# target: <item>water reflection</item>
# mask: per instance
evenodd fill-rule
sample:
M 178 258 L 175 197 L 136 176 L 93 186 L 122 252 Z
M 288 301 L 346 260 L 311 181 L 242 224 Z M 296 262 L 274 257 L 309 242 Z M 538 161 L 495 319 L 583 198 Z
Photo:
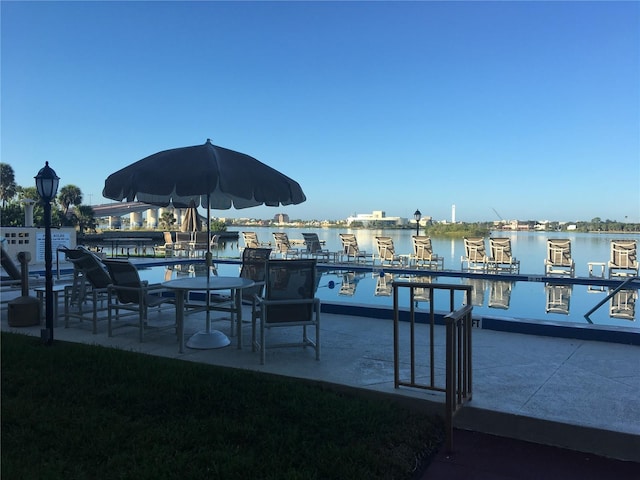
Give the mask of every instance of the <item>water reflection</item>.
M 546 313 L 551 313 L 568 315 L 569 314 L 572 289 L 572 285 L 566 285 L 550 284 L 545 284 L 546 301 L 546 305 L 545 309 Z
M 510 307 L 511 295 L 515 282 L 507 281 L 491 281 L 490 284 L 489 308 L 494 308 L 507 310 Z
M 474 287 L 470 299 L 476 316 L 508 314 L 511 318 L 534 319 L 631 327 L 636 327 L 636 305 L 638 297 L 638 289 L 630 288 L 619 291 L 600 308 L 595 310 L 585 321 L 585 315 L 611 292 L 610 287 L 601 288 L 595 286 L 562 284 L 562 279 L 547 283 L 531 282 L 516 282 L 499 279 L 467 278 L 456 279 L 419 273 L 415 278 L 405 274 L 399 275 L 386 272 L 356 271 L 333 269 L 324 273 L 319 283 L 318 296 L 322 302 L 345 301 L 391 308 L 393 292 L 392 283 L 395 278 L 407 281 L 445 283 L 459 283 Z M 154 283 L 173 278 L 206 275 L 206 267 L 200 263 L 146 269 L 140 271 L 141 277 Z M 225 276 L 238 276 L 239 265 L 220 263 L 210 274 Z M 428 308 L 425 302 L 429 302 L 429 289 L 418 289 L 414 292 L 418 308 Z M 432 301 L 437 310 L 448 308 L 447 301 L 436 295 Z M 401 289 L 401 301 L 408 302 L 408 289 Z
M 473 287 L 471 295 L 471 306 L 483 306 L 485 301 L 485 295 L 488 281 L 484 279 L 478 278 L 462 278 L 462 285 L 469 285 Z
M 394 279 L 394 275 L 389 273 L 381 272 L 378 274 L 374 274 L 376 277 L 376 286 L 374 296 L 392 296 L 392 283 Z
M 351 296 L 355 295 L 357 286 L 360 279 L 364 278 L 365 274 L 361 273 L 351 272 L 344 272 L 342 275 L 342 281 L 340 289 L 338 294 L 342 296 Z
M 610 300 L 610 317 L 634 321 L 635 317 L 635 306 L 638 295 L 638 290 L 619 290 Z

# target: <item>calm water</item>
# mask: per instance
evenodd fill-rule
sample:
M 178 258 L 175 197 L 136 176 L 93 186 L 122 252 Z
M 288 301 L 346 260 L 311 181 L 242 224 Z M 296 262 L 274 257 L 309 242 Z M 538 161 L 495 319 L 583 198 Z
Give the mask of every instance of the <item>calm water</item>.
M 474 294 L 472 300 L 475 315 L 568 322 L 586 325 L 600 325 L 638 328 L 636 309 L 628 308 L 622 319 L 612 315 L 610 310 L 620 304 L 634 307 L 638 290 L 622 292 L 593 313 L 588 320 L 583 316 L 608 294 L 608 289 L 580 285 L 568 286 L 548 286 L 540 282 L 510 282 L 444 277 L 424 277 L 440 283 L 460 283 L 474 285 Z M 513 255 L 521 261 L 521 273 L 537 276 L 544 274 L 544 259 L 546 255 L 546 238 L 571 238 L 573 257 L 576 263 L 576 276 L 588 276 L 587 262 L 607 262 L 609 258 L 610 241 L 621 236 L 607 234 L 599 235 L 576 233 L 571 234 L 563 233 L 499 232 L 492 235 L 510 237 L 512 244 Z M 356 303 L 391 307 L 393 303 L 390 285 L 393 279 L 398 277 L 378 270 L 362 273 L 335 271 L 325 272 L 319 284 L 318 295 L 323 301 Z M 302 232 L 314 232 L 326 243 L 324 247 L 332 251 L 342 250 L 338 234 L 344 232 L 355 233 L 361 249 L 373 253 L 375 246 L 375 236 L 385 235 L 393 238 L 397 254 L 408 254 L 412 252 L 411 230 L 374 230 L 270 228 L 246 228 L 257 233 L 260 241 L 272 241 L 272 231 L 285 231 L 291 240 L 302 240 Z M 460 270 L 460 257 L 464 254 L 463 240 L 432 239 L 434 252 L 445 258 L 445 269 Z M 156 282 L 165 278 L 196 274 L 193 268 L 184 266 L 166 271 L 164 266 L 140 272 L 143 278 Z M 239 242 L 230 242 L 216 252 L 219 257 L 239 257 L 239 250 L 244 244 L 240 235 Z M 239 269 L 237 265 L 218 264 L 216 272 L 220 275 L 238 275 Z M 445 310 L 446 300 L 436 297 L 435 308 Z M 408 294 L 400 298 L 403 305 L 408 305 Z M 418 302 L 418 308 L 428 308 L 427 302 Z M 640 239 L 640 235 L 621 237 Z
M 576 266 L 576 276 L 588 276 L 588 262 L 608 262 L 610 254 L 610 240 L 619 238 L 637 239 L 640 244 L 640 235 L 595 234 L 556 232 L 543 233 L 525 232 L 492 232 L 493 237 L 507 237 L 511 239 L 513 254 L 520 262 L 522 274 L 540 275 L 544 274 L 544 259 L 546 255 L 546 239 L 551 238 L 569 238 L 572 243 L 572 253 Z M 396 254 L 410 254 L 413 250 L 411 236 L 415 234 L 415 230 L 360 230 L 325 228 L 286 228 L 280 229 L 260 227 L 248 227 L 244 230 L 256 232 L 261 242 L 273 241 L 272 232 L 277 231 L 286 232 L 290 240 L 302 240 L 302 232 L 310 232 L 317 233 L 319 238 L 327 243 L 324 248 L 334 251 L 342 250 L 338 233 L 355 233 L 360 249 L 370 253 L 375 252 L 375 236 L 388 236 L 393 238 Z M 464 253 L 463 239 L 446 239 L 432 238 L 433 252 L 445 258 L 444 269 L 461 270 L 461 257 Z M 220 256 L 239 256 L 236 242 L 227 244 L 219 253 Z M 244 246 L 241 234 L 238 246 Z M 487 239 L 486 248 L 490 248 Z

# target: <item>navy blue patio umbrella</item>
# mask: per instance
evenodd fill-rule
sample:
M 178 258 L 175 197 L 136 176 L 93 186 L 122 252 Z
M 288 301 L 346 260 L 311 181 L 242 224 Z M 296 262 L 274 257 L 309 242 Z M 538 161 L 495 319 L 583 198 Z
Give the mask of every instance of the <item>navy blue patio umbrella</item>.
M 262 205 L 275 207 L 303 203 L 306 198 L 299 184 L 292 179 L 249 155 L 214 145 L 208 140 L 202 145 L 190 146 L 161 151 L 144 158 L 107 176 L 102 196 L 117 201 L 138 201 L 152 205 L 165 207 L 171 205 L 177 208 L 186 208 L 194 204 L 207 209 L 207 232 L 210 239 L 210 209 L 242 209 Z M 207 266 L 211 265 L 210 245 L 207 252 Z M 207 330 L 210 330 L 209 311 L 207 307 Z

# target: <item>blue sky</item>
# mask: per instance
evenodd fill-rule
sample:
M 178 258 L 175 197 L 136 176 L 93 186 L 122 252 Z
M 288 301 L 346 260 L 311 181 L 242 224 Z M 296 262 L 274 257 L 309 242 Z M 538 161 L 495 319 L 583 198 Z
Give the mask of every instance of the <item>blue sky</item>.
M 502 218 L 570 221 L 594 218 L 640 222 L 640 2 L 26 2 L 2 1 L 1 6 L 1 161 L 13 166 L 19 186 L 34 186 L 33 178 L 47 160 L 61 178 L 61 185 L 79 185 L 88 204 L 107 203 L 101 194 L 106 176 L 135 161 L 160 150 L 211 142 L 252 155 L 300 182 L 308 201 L 296 206 L 212 212 L 214 216 L 269 218 L 280 211 L 301 219 L 342 219 L 352 214 L 383 210 L 390 216 L 410 217 L 416 208 L 437 220 L 450 218 L 455 203 L 457 220 L 472 221 Z

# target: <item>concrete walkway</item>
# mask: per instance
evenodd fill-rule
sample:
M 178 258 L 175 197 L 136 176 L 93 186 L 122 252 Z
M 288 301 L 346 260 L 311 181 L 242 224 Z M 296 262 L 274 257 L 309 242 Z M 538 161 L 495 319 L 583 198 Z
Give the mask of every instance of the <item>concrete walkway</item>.
M 473 333 L 473 398 L 455 417 L 455 428 L 570 449 L 616 459 L 640 462 L 640 347 L 628 345 L 517 334 L 475 329 Z M 139 342 L 136 328 L 122 328 L 111 338 L 106 335 L 106 320 L 99 321 L 99 334 L 92 335 L 90 322 L 75 322 L 66 330 L 62 319 L 55 331 L 55 340 L 101 345 L 184 360 L 266 372 L 362 389 L 373 394 L 390 395 L 439 412 L 443 411 L 443 394 L 403 387 L 395 390 L 391 320 L 329 314 L 322 314 L 322 358 L 317 362 L 311 349 L 291 348 L 268 350 L 265 366 L 259 365 L 259 354 L 250 350 L 251 328 L 249 322 L 243 325 L 245 348 L 237 349 L 236 337 L 231 337 L 231 345 L 222 349 L 196 350 L 186 348 L 183 354 L 179 353 L 175 336 L 169 331 L 148 333 L 143 344 Z M 4 297 L 0 317 L 2 330 L 40 336 L 40 326 L 13 328 L 8 326 L 6 299 Z M 204 328 L 204 313 L 188 316 L 185 328 L 186 337 Z M 150 325 L 172 322 L 175 312 L 150 313 Z M 229 334 L 230 322 L 218 313 L 214 316 L 213 327 Z M 420 371 L 426 376 L 429 370 L 427 348 L 418 353 Z M 436 352 L 444 351 L 444 327 L 436 326 Z M 268 334 L 279 342 L 291 337 L 292 333 L 284 329 L 276 329 Z M 427 325 L 417 325 L 417 337 L 427 340 Z M 443 360 L 436 364 L 437 377 L 444 385 Z M 250 318 L 250 308 L 243 312 L 244 318 Z M 404 362 L 400 371 L 407 372 Z M 401 331 L 409 326 L 401 323 Z

